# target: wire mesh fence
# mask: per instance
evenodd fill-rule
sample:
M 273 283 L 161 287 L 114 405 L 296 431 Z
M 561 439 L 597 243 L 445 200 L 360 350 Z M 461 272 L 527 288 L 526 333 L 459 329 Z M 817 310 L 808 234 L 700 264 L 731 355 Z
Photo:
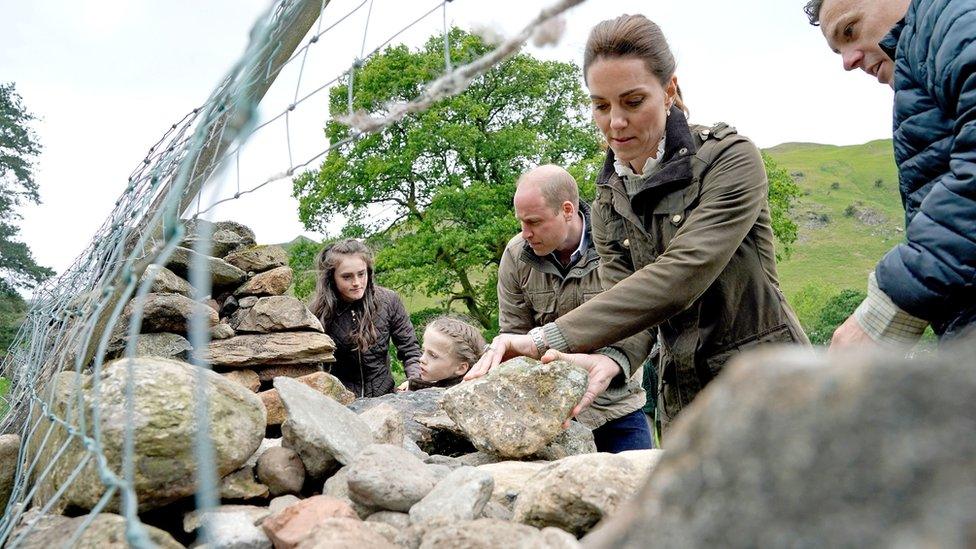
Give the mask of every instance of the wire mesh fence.
M 269 185 L 290 179 L 334 148 L 381 130 L 443 98 L 462 92 L 475 79 L 518 50 L 536 33 L 553 31 L 547 23 L 584 0 L 562 0 L 543 10 L 519 33 L 501 42 L 493 52 L 468 64 L 453 63 L 448 39 L 450 0 L 408 8 L 375 0 L 362 0 L 340 8 L 331 0 L 280 0 L 255 24 L 247 50 L 203 104 L 172 125 L 132 172 L 116 206 L 87 247 L 64 273 L 37 289 L 27 318 L 0 369 L 0 375 L 10 381 L 0 432 L 20 436 L 14 481 L 0 524 L 0 544 L 16 548 L 43 525 L 46 516 L 70 510 L 81 517 L 56 539 L 73 546 L 103 510 L 123 515 L 127 542 L 136 547 L 155 546 L 152 532 L 140 520 L 140 513 L 150 506 L 139 483 L 146 467 L 162 465 L 145 460 L 148 442 L 140 438 L 139 403 L 160 383 L 179 383 L 174 379 L 147 380 L 136 368 L 133 359 L 142 329 L 144 304 L 159 272 L 153 265 L 168 265 L 181 246 L 192 245 L 187 271 L 194 302 L 204 302 L 215 288 L 211 262 L 214 225 L 197 221 L 223 214 L 227 206 L 259 191 L 280 193 Z M 354 111 L 353 82 L 362 63 L 420 24 L 442 26 L 445 71 L 411 101 L 381 106 L 373 112 Z M 172 484 L 188 486 L 198 510 L 218 505 L 217 484 L 222 473 L 213 439 L 213 417 L 222 411 L 214 399 L 207 353 L 211 326 L 205 311 L 194 310 L 187 329 L 195 378 L 184 389 L 190 406 L 192 440 L 184 441 L 192 477 Z M 297 135 L 320 134 L 327 117 L 328 90 L 338 85 L 349 89 L 349 109 L 342 121 L 353 128 L 345 142 L 325 143 Z M 350 57 L 329 54 L 330 40 L 339 30 L 359 33 L 358 48 Z M 382 36 L 376 36 L 376 18 L 405 22 Z M 259 161 L 250 160 L 254 150 L 265 150 Z M 117 400 L 119 407 L 102 406 L 109 397 Z M 112 356 L 127 358 L 108 366 Z

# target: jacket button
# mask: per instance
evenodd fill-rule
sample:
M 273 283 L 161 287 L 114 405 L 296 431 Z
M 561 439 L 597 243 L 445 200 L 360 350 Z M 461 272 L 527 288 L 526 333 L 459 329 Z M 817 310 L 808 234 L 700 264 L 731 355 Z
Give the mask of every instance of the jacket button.
M 676 214 L 672 216 L 671 220 L 673 224 L 677 224 L 681 222 L 682 218 L 681 214 Z
M 677 152 L 682 155 L 686 154 L 688 151 L 688 149 L 686 148 L 682 148 Z
M 630 247 L 630 244 L 629 239 L 624 239 L 622 243 L 623 247 L 628 248 Z

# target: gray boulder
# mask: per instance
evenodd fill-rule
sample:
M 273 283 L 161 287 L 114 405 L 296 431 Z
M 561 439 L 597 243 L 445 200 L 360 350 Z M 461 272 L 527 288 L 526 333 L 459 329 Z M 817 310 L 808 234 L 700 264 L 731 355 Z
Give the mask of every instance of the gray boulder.
M 570 456 L 598 452 L 595 443 L 592 431 L 581 423 L 576 421 L 571 421 L 569 427 L 561 432 L 547 445 L 541 450 L 532 456 L 531 459 L 554 461 Z
M 255 474 L 254 467 L 246 465 L 243 467 L 227 475 L 221 479 L 219 488 L 220 498 L 223 500 L 242 500 L 265 499 L 269 496 L 269 488 L 265 485 L 258 482 L 255 478 Z
M 268 487 L 271 496 L 275 497 L 285 494 L 296 494 L 300 492 L 305 480 L 305 470 L 300 457 L 297 453 L 290 449 L 282 447 L 268 449 L 258 460 L 256 472 L 259 481 Z
M 606 453 L 597 453 L 571 456 L 547 465 L 528 480 L 516 499 L 513 511 L 513 520 L 540 528 L 549 526 L 558 527 L 578 537 L 584 534 L 605 517 L 615 512 L 620 505 L 634 495 L 643 479 L 628 459 Z
M 397 547 L 381 534 L 374 531 L 361 520 L 348 518 L 327 518 L 320 523 L 296 546 L 300 549 L 361 549 L 365 548 L 378 549 L 396 549 Z
M 407 513 L 383 510 L 369 515 L 365 520 L 368 522 L 378 522 L 387 524 L 399 530 L 403 530 L 410 526 L 410 517 Z
M 152 279 L 150 292 L 155 293 L 169 293 L 182 295 L 186 297 L 192 297 L 192 288 L 188 282 L 163 266 L 153 264 L 148 266 L 140 281 L 140 286 L 146 279 Z
M 184 221 L 185 235 L 181 246 L 192 249 L 205 234 L 209 236 L 211 251 L 212 256 L 221 258 L 236 250 L 255 246 L 255 235 L 251 229 L 241 224 L 230 221 L 213 222 L 197 219 Z
M 333 354 L 335 347 L 333 340 L 326 334 L 315 332 L 285 332 L 270 334 L 239 335 L 227 339 L 212 341 L 204 354 L 204 359 L 215 366 L 230 368 L 283 364 L 306 364 L 317 365 L 321 363 L 334 361 Z
M 184 296 L 176 294 L 160 294 L 150 293 L 141 298 L 134 298 L 126 305 L 123 315 L 125 320 L 123 330 L 128 330 L 128 322 L 137 307 L 142 307 L 143 315 L 141 329 L 141 333 L 167 332 L 179 334 L 187 334 L 192 314 L 202 314 L 207 320 L 207 327 L 215 326 L 219 320 L 216 311 L 204 304 L 196 302 Z
M 433 528 L 424 533 L 419 548 L 424 549 L 441 549 L 449 547 L 462 547 L 466 549 L 496 549 L 503 547 L 541 549 L 571 549 L 579 545 L 562 533 L 555 533 L 545 530 L 541 531 L 530 526 L 494 519 L 478 519 L 471 521 L 461 521 Z
M 206 545 L 207 549 L 272 549 L 271 541 L 261 528 L 257 527 L 249 514 L 242 512 L 225 512 L 206 515 L 204 519 L 209 529 L 209 537 Z
M 445 392 L 442 407 L 479 450 L 511 458 L 527 457 L 540 451 L 562 432 L 562 424 L 583 395 L 587 384 L 587 372 L 583 368 L 564 361 L 555 361 L 547 364 L 531 359 L 520 357 L 505 362 L 494 368 L 484 377 L 452 387 Z
M 231 327 L 238 333 L 266 333 L 302 330 L 324 332 L 321 323 L 309 310 L 304 303 L 293 297 L 287 296 L 261 297 L 252 307 L 240 309 L 232 318 Z
M 402 446 L 405 435 L 405 423 L 402 414 L 386 402 L 363 411 L 359 416 L 369 427 L 376 442 L 398 446 Z
M 528 484 L 529 479 L 536 475 L 547 464 L 540 462 L 505 461 L 501 462 L 481 465 L 476 468 L 491 475 L 493 479 L 493 492 L 491 497 L 492 501 L 511 509 L 521 492 Z
M 126 549 L 130 547 L 126 537 L 126 521 L 124 517 L 110 513 L 99 513 L 91 521 L 84 530 L 78 530 L 91 518 L 87 515 L 70 518 L 59 516 L 51 521 L 48 527 L 29 531 L 18 546 L 29 548 L 69 547 L 81 549 Z M 142 525 L 152 545 L 164 549 L 183 549 L 183 545 L 177 542 L 169 533 L 148 525 Z M 78 538 L 69 544 L 77 533 Z
M 972 344 L 910 359 L 888 354 L 852 354 L 825 356 L 799 350 L 773 349 L 740 356 L 683 411 L 665 437 L 665 453 L 638 496 L 587 540 L 586 547 L 644 548 L 649 530 L 656 544 L 669 547 L 721 545 L 727 547 L 973 547 L 976 543 L 976 374 Z
M 270 381 L 279 376 L 295 378 L 306 376 L 315 373 L 323 371 L 321 365 L 317 364 L 299 364 L 295 365 L 266 365 L 257 370 L 260 381 Z
M 188 361 L 192 351 L 192 347 L 188 340 L 182 336 L 176 334 L 160 332 L 162 333 L 154 333 L 140 334 L 136 340 L 135 356 L 139 357 L 144 356 L 152 356 L 183 361 Z
M 432 490 L 437 482 L 434 476 L 423 462 L 402 448 L 386 444 L 374 444 L 364 449 L 350 465 L 347 479 L 350 497 L 362 505 L 374 509 L 406 512 Z
M 214 290 L 236 286 L 244 281 L 247 276 L 246 272 L 216 257 L 204 256 L 203 263 L 210 274 L 211 285 Z M 188 280 L 191 279 L 190 270 L 199 254 L 191 249 L 181 247 L 177 247 L 170 257 L 166 267 L 178 275 Z
M 410 522 L 417 523 L 439 518 L 451 520 L 473 520 L 480 517 L 483 510 L 492 495 L 493 479 L 489 473 L 470 467 L 463 467 L 453 470 L 437 484 L 425 497 L 409 509 Z
M 20 445 L 20 437 L 15 434 L 2 434 L 0 437 L 0 510 L 5 509 L 13 489 Z
M 278 267 L 287 265 L 288 259 L 288 255 L 286 251 L 279 246 L 273 245 L 261 245 L 233 252 L 224 257 L 224 260 L 246 272 L 260 273 Z
M 203 521 L 212 520 L 214 516 L 228 514 L 244 515 L 247 521 L 253 525 L 260 522 L 271 514 L 271 511 L 265 507 L 249 505 L 221 505 L 202 513 L 195 510 L 184 515 L 182 524 L 184 533 L 192 533 L 198 530 L 201 526 Z
M 274 379 L 274 386 L 277 390 L 289 417 L 282 425 L 282 445 L 296 451 L 301 458 L 307 473 L 313 478 L 319 478 L 336 467 L 336 462 L 349 465 L 361 451 L 373 442 L 369 427 L 358 418 L 355 413 L 336 401 L 291 378 L 281 377 Z
M 211 340 L 216 340 L 227 339 L 234 336 L 235 334 L 234 330 L 229 324 L 221 322 L 211 328 L 210 333 Z
M 294 276 L 293 271 L 290 267 L 285 266 L 272 269 L 255 275 L 242 285 L 235 291 L 235 295 L 240 296 L 242 301 L 241 307 L 244 307 L 243 301 L 249 297 L 264 296 L 273 296 L 282 295 L 286 293 L 292 282 Z
M 77 414 L 68 410 L 77 406 L 79 391 L 87 416 L 97 407 L 101 420 L 102 452 L 111 470 L 122 471 L 125 425 L 135 425 L 134 486 L 141 510 L 152 509 L 193 494 L 196 486 L 196 458 L 195 447 L 197 388 L 198 380 L 202 378 L 209 396 L 209 428 L 213 442 L 214 465 L 219 475 L 223 476 L 239 468 L 262 442 L 266 424 L 265 411 L 258 397 L 247 389 L 213 372 L 186 363 L 158 358 L 142 357 L 131 360 L 121 359 L 105 365 L 101 373 L 97 398 L 93 393 L 93 378 L 63 371 L 54 377 L 46 390 L 52 413 L 77 425 Z M 52 466 L 48 475 L 40 481 L 34 503 L 40 505 L 49 500 L 62 485 L 68 486 L 54 505 L 55 510 L 72 506 L 92 510 L 106 490 L 94 460 L 89 460 L 72 482 L 66 482 L 79 463 L 88 453 L 73 436 L 59 460 L 52 459 L 69 436 L 61 424 L 55 424 L 49 437 L 32 437 L 29 455 Z M 131 416 L 124 398 L 131 365 L 134 403 Z M 33 421 L 41 421 L 41 429 L 47 431 L 46 420 L 36 408 Z M 106 509 L 116 510 L 120 501 L 116 497 Z
M 406 439 L 414 442 L 424 453 L 453 456 L 463 455 L 472 452 L 474 448 L 462 432 L 441 407 L 441 401 L 445 390 L 441 388 L 430 388 L 420 390 L 387 394 L 379 397 L 358 399 L 348 406 L 358 414 L 377 406 L 388 405 L 400 412 L 404 420 Z

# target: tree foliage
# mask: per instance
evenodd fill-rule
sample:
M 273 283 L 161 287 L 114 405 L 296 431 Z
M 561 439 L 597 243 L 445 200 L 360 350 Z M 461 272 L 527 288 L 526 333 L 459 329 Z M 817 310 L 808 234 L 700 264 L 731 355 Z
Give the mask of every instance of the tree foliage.
M 570 167 L 599 153 L 598 138 L 588 119 L 588 100 L 579 85 L 580 70 L 573 64 L 540 60 L 518 53 L 475 81 L 463 94 L 434 103 L 427 111 L 409 116 L 381 132 L 332 149 L 319 169 L 298 176 L 293 190 L 300 203 L 299 214 L 306 228 L 322 230 L 334 216 L 345 216 L 344 236 L 365 236 L 378 251 L 377 266 L 385 283 L 402 290 L 442 296 L 463 303 L 471 316 L 490 329 L 497 309 L 495 290 L 498 263 L 508 240 L 519 230 L 511 206 L 516 178 L 528 168 L 547 162 Z M 444 72 L 443 40 L 438 34 L 417 52 L 402 46 L 391 47 L 368 61 L 353 77 L 354 108 L 374 112 L 389 102 L 408 101 L 419 95 L 425 83 Z M 450 33 L 451 57 L 457 64 L 470 61 L 490 51 L 490 46 L 478 37 L 454 28 Z M 330 113 L 335 117 L 348 112 L 348 79 L 330 92 Z M 333 144 L 350 136 L 349 128 L 334 119 L 327 124 L 326 135 Z
M 14 208 L 26 203 L 39 203 L 38 185 L 34 179 L 33 160 L 40 153 L 41 147 L 29 124 L 36 118 L 23 106 L 21 97 L 16 91 L 13 83 L 0 84 L 0 294 L 13 295 L 18 288 L 24 289 L 31 288 L 54 273 L 50 269 L 37 265 L 27 245 L 17 240 L 19 229 L 15 224 L 21 217 Z
M 800 195 L 800 189 L 788 172 L 784 169 L 779 167 L 771 157 L 762 153 L 765 168 L 769 184 L 769 201 L 772 230 L 780 245 L 776 255 L 778 260 L 788 257 L 798 236 L 798 226 L 789 214 L 793 203 Z

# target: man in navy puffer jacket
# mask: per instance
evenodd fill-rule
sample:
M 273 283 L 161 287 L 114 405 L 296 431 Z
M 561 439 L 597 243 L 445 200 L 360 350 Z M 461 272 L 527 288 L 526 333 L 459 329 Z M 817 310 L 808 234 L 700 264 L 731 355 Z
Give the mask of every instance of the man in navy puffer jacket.
M 899 172 L 900 190 L 906 213 L 906 241 L 887 253 L 869 277 L 868 297 L 833 335 L 831 348 L 862 343 L 914 344 L 929 323 L 941 339 L 956 337 L 976 322 L 976 0 L 811 0 L 804 8 L 814 26 L 819 24 L 831 50 L 841 55 L 846 71 L 859 68 L 894 88 L 894 150 Z

